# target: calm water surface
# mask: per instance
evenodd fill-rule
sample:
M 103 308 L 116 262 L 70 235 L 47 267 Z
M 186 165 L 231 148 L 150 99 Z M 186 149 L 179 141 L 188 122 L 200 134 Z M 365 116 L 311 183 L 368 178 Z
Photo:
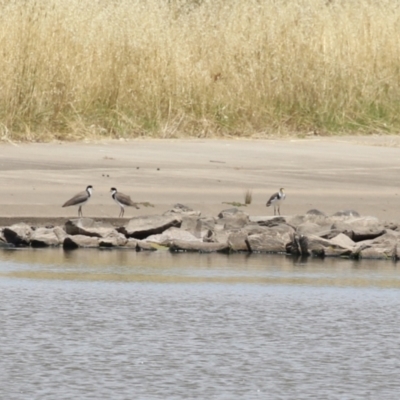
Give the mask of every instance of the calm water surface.
M 170 254 L 164 251 L 154 254 L 125 251 L 78 251 L 67 253 L 58 250 L 0 251 L 0 399 L 336 399 L 399 399 L 400 388 L 400 270 L 392 262 L 362 262 L 325 260 L 295 261 L 283 256 Z

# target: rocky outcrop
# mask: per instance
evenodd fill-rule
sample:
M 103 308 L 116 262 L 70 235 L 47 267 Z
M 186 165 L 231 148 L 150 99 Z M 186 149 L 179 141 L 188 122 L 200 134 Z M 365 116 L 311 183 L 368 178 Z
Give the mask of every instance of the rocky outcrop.
M 180 227 L 182 222 L 182 217 L 179 215 L 151 215 L 149 216 L 144 216 L 136 217 L 132 219 L 123 227 L 118 228 L 117 231 L 123 234 L 129 238 L 144 239 L 151 235 L 159 234 L 171 227 Z
M 396 260 L 400 259 L 400 239 L 399 224 L 395 222 L 381 222 L 376 217 L 360 216 L 355 210 L 345 210 L 329 216 L 318 210 L 311 210 L 305 214 L 291 217 L 272 216 L 250 217 L 242 211 L 235 208 L 221 211 L 217 217 L 203 216 L 180 204 L 162 215 L 152 215 L 133 218 L 124 225 L 115 227 L 110 224 L 101 223 L 89 218 L 70 219 L 63 227 L 43 227 L 33 228 L 24 223 L 17 224 L 0 229 L 0 247 L 13 246 L 49 247 L 60 246 L 67 250 L 82 248 L 114 248 L 135 251 L 152 251 L 167 249 L 173 252 L 240 252 L 277 253 L 305 257 L 342 257 L 358 259 L 366 259 Z

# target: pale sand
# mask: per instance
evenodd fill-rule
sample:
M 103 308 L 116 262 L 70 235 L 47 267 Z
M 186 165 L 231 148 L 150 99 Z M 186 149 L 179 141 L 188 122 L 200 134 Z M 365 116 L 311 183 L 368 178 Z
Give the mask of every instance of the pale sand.
M 244 202 L 245 189 L 253 190 L 253 204 L 241 208 L 252 216 L 273 215 L 273 209 L 264 207 L 268 198 L 281 187 L 286 188 L 287 198 L 281 209 L 283 215 L 303 214 L 314 207 L 328 214 L 345 209 L 355 209 L 363 215 L 372 215 L 388 221 L 399 221 L 400 139 L 396 136 L 374 136 L 369 137 L 349 137 L 267 140 L 148 140 L 108 141 L 92 143 L 0 144 L 0 217 L 28 217 L 41 218 L 77 217 L 77 207 L 60 208 L 64 202 L 90 184 L 94 186 L 94 197 L 83 208 L 84 216 L 98 218 L 118 217 L 119 208 L 111 199 L 109 191 L 112 186 L 131 196 L 134 201 L 153 203 L 155 208 L 126 209 L 125 218 L 148 214 L 159 214 L 169 209 L 176 203 L 182 203 L 207 215 L 215 215 L 223 209 L 232 207 L 222 202 Z

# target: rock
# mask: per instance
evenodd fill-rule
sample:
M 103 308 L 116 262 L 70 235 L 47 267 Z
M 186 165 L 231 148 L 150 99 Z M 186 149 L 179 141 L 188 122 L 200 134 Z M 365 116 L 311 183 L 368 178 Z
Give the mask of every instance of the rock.
M 196 237 L 200 239 L 204 238 L 207 234 L 210 229 L 214 229 L 215 225 L 215 219 L 211 217 L 202 218 L 191 216 L 183 216 L 182 219 L 181 229 L 187 231 L 191 233 Z
M 266 230 L 264 233 L 260 234 L 249 235 L 246 243 L 248 247 L 249 251 L 258 252 L 281 253 L 286 253 L 287 246 L 293 241 L 294 229 L 288 225 L 284 224 L 276 227 L 265 228 Z
M 337 221 L 332 224 L 331 229 L 332 232 L 336 232 L 336 234 L 342 233 L 346 235 L 350 238 L 353 238 L 353 230 L 351 225 L 346 222 L 342 221 Z M 332 237 L 335 236 L 337 235 L 333 235 Z
M 244 232 L 235 232 L 228 235 L 227 241 L 229 248 L 233 251 L 251 251 L 251 250 L 248 245 L 248 235 Z
M 331 232 L 330 225 L 322 226 L 313 222 L 307 221 L 297 226 L 296 231 L 297 234 L 302 235 L 307 235 L 311 234 L 316 235 L 321 237 L 327 235 Z
M 247 216 L 248 218 L 248 214 L 243 212 L 243 211 L 236 208 L 233 208 L 229 209 L 223 210 L 218 214 L 218 218 L 222 219 L 223 218 L 227 218 L 241 216 Z
M 118 232 L 114 231 L 115 233 L 108 236 L 104 238 L 99 239 L 99 246 L 102 247 L 122 247 L 126 245 L 128 241 L 128 240 L 125 236 Z
M 286 223 L 286 217 L 280 216 L 249 216 L 250 223 L 256 223 L 263 226 L 270 226 L 271 224 L 275 225 L 279 223 Z
M 130 249 L 138 250 L 138 240 L 134 239 L 128 239 L 123 248 Z
M 117 229 L 117 231 L 123 234 L 129 238 L 144 239 L 148 236 L 161 233 L 171 227 L 180 227 L 182 222 L 182 217 L 179 215 L 152 215 L 148 216 L 139 216 L 132 219 L 123 227 Z
M 20 224 L 15 224 L 9 227 L 5 227 L 3 230 L 3 235 L 7 243 L 10 243 L 16 246 L 28 246 L 30 243 L 31 236 L 33 232 L 30 226 L 24 223 L 18 223 Z
M 0 249 L 4 248 L 8 249 L 6 248 L 14 248 L 15 246 L 14 244 L 5 242 L 6 241 L 0 240 Z
M 228 252 L 229 248 L 228 244 L 218 243 L 195 242 L 193 241 L 189 242 L 181 241 L 173 241 L 170 245 L 170 252 L 199 252 L 203 253 L 218 252 Z
M 353 253 L 353 258 L 372 259 L 379 259 L 386 260 L 391 259 L 395 260 L 398 259 L 400 247 L 400 233 L 393 231 L 389 231 L 384 234 L 374 239 L 368 240 L 363 241 L 356 243 Z
M 386 230 L 390 229 L 391 230 L 395 231 L 399 229 L 398 223 L 391 221 L 389 222 L 383 222 L 383 225 Z
M 332 217 L 343 217 L 352 218 L 356 218 L 360 217 L 360 215 L 357 211 L 353 210 L 342 210 L 344 211 L 339 211 L 333 214 Z
M 68 236 L 64 229 L 61 227 L 57 226 L 53 228 L 53 231 L 57 238 L 60 244 L 63 243 L 64 239 Z
M 115 231 L 115 229 L 111 227 L 106 227 L 97 222 L 92 219 L 88 218 L 78 218 L 69 220 L 65 224 L 65 232 L 69 235 L 83 235 L 93 237 L 104 238 L 112 234 L 112 231 Z
M 141 240 L 138 240 L 136 250 L 139 251 L 155 251 L 158 249 L 150 243 L 149 242 L 145 242 Z
M 330 218 L 325 216 L 326 215 L 312 214 L 307 214 L 303 215 L 297 215 L 287 220 L 287 224 L 288 224 L 296 228 L 300 225 L 301 225 L 307 222 L 313 223 L 322 226 L 327 226 L 332 224 L 334 222 Z
M 216 220 L 216 224 L 221 225 L 223 225 L 224 229 L 227 230 L 234 229 L 238 229 L 242 228 L 249 223 L 249 217 L 246 215 L 239 215 L 232 217 L 227 217 Z
M 348 246 L 348 242 L 344 238 L 348 236 L 341 234 L 336 240 L 332 240 L 324 239 L 318 236 L 314 235 L 309 235 L 305 236 L 307 245 L 307 250 L 309 255 L 320 257 L 335 257 L 351 256 L 353 250 L 353 246 Z
M 311 216 L 326 217 L 326 214 L 316 209 L 312 209 L 308 211 L 307 211 L 305 215 L 307 216 Z
M 58 237 L 54 231 L 54 229 L 42 228 L 40 227 L 33 231 L 30 241 L 31 246 L 36 248 L 43 247 L 52 247 L 59 246 L 61 243 Z
M 201 212 L 200 211 L 196 211 L 184 205 L 178 203 L 173 206 L 173 208 L 167 211 L 163 214 L 168 216 L 172 215 L 177 214 L 184 216 L 184 215 L 189 216 L 200 216 Z
M 243 227 L 240 231 L 246 233 L 247 235 L 260 234 L 268 232 L 268 227 L 264 226 L 260 226 L 259 224 L 250 223 Z
M 258 221 L 258 225 L 263 226 L 269 227 L 276 226 L 280 224 L 286 224 L 286 219 L 285 217 L 277 216 L 272 216 L 260 221 Z M 251 217 L 250 220 L 251 221 L 252 221 Z
M 150 236 L 143 240 L 146 242 L 159 243 L 157 244 L 168 245 L 172 241 L 176 240 L 187 241 L 185 242 L 192 241 L 197 241 L 202 242 L 202 240 L 196 237 L 191 233 L 187 231 L 178 228 L 172 227 L 159 234 Z
M 384 234 L 385 230 L 384 226 L 380 223 L 378 219 L 374 217 L 362 217 L 354 219 L 350 219 L 346 221 L 350 226 L 352 230 L 353 234 L 352 235 L 352 239 L 356 242 L 376 238 Z
M 335 245 L 340 246 L 344 248 L 348 248 L 351 249 L 355 246 L 355 242 L 351 239 L 346 234 L 340 233 L 339 234 L 329 240 Z
M 182 218 L 181 229 L 186 231 L 189 232 L 195 236 L 199 238 L 201 237 L 201 233 L 199 229 L 198 228 L 198 222 L 199 218 L 196 216 L 183 216 Z
M 308 244 L 307 237 L 303 235 L 299 235 L 297 233 L 293 235 L 292 240 L 291 242 L 287 244 L 286 248 L 286 252 L 294 256 L 308 257 L 309 256 L 308 249 Z
M 99 247 L 99 239 L 96 237 L 92 237 L 84 235 L 71 235 L 73 236 L 68 236 L 64 239 L 63 244 L 63 248 L 66 250 L 70 250 L 80 248 L 92 248 Z

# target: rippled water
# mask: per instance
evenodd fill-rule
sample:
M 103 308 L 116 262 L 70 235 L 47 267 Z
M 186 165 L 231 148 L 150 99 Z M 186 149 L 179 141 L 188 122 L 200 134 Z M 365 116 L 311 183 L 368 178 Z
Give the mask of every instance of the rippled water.
M 289 258 L 260 255 L 212 255 L 126 252 L 122 251 L 78 251 L 67 253 L 57 250 L 0 252 L 0 399 L 13 399 L 398 399 L 400 391 L 400 274 L 396 265 L 389 262 L 358 262 L 339 260 L 296 262 Z

